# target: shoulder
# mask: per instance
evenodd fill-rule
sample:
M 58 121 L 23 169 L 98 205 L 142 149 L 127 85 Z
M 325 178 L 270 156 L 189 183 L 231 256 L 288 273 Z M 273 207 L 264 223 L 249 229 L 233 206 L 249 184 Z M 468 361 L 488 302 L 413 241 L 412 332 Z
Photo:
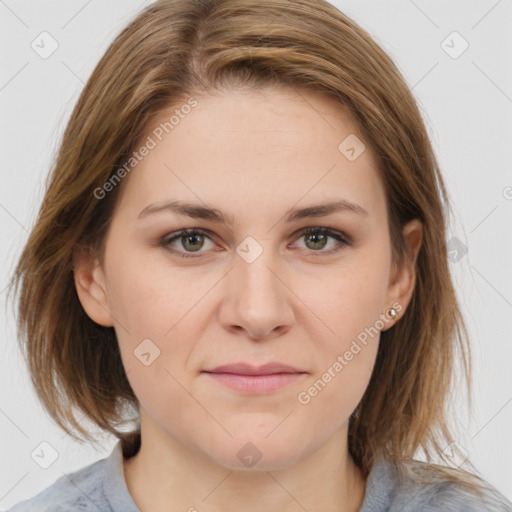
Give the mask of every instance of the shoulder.
M 71 510 L 90 511 L 104 511 L 111 510 L 105 505 L 109 502 L 105 498 L 103 487 L 106 459 L 102 459 L 74 472 L 66 474 L 59 478 L 51 485 L 33 497 L 17 504 L 6 512 L 32 512 L 36 510 L 40 512 L 62 512 Z
M 367 484 L 367 495 L 360 512 L 373 511 L 400 512 L 432 512 L 441 510 L 449 512 L 512 512 L 512 503 L 496 489 L 482 479 L 463 470 L 428 463 L 416 460 L 409 459 L 401 462 L 389 461 L 381 461 L 377 463 L 370 473 Z M 376 509 L 374 503 L 379 505 Z

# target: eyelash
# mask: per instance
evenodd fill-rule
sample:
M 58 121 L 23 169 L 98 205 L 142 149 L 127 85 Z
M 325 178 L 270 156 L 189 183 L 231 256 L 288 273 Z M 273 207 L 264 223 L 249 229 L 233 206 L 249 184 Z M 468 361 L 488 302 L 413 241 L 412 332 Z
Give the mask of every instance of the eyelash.
M 339 251 L 345 246 L 351 247 L 353 244 L 352 238 L 344 233 L 335 231 L 324 227 L 308 227 L 300 231 L 297 237 L 299 239 L 307 235 L 316 234 L 326 235 L 340 242 L 336 247 L 326 251 L 320 250 L 316 251 L 312 250 L 309 251 L 313 253 L 319 253 L 318 256 L 326 255 L 330 255 Z M 170 239 L 168 234 L 158 242 L 164 249 L 180 258 L 186 259 L 189 258 L 197 258 L 201 257 L 201 252 L 195 253 L 188 253 L 169 248 L 172 242 L 178 239 L 194 235 L 204 235 L 211 239 L 208 231 L 196 228 L 184 229 L 178 232 L 172 233 Z

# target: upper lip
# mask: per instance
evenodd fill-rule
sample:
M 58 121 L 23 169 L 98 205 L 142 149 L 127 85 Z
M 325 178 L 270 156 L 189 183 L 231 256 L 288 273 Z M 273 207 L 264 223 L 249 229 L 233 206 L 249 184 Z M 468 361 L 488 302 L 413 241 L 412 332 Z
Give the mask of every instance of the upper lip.
M 243 363 L 238 363 L 222 365 L 210 370 L 203 370 L 208 373 L 227 373 L 243 375 L 264 375 L 282 373 L 307 373 L 303 371 L 288 365 L 276 362 L 269 363 L 259 366 L 255 366 L 241 362 Z

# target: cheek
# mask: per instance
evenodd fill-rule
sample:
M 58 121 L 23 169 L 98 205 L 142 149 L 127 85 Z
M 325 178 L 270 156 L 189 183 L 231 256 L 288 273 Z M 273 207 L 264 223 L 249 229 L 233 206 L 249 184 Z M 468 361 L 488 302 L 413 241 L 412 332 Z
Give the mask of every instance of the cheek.
M 329 354 L 342 348 L 359 334 L 370 331 L 374 332 L 381 324 L 381 316 L 385 311 L 387 306 L 385 302 L 388 289 L 389 262 L 380 260 L 374 256 L 370 250 L 365 254 L 358 254 L 353 262 L 348 260 L 341 265 L 332 266 L 328 269 L 321 269 L 312 274 L 304 274 L 296 279 L 296 286 L 294 290 L 301 298 L 311 312 L 310 329 L 316 330 L 316 339 L 323 340 L 326 345 L 324 352 Z
M 302 387 L 296 398 L 299 405 L 312 423 L 313 431 L 326 432 L 326 424 L 335 426 L 347 420 L 360 401 L 368 385 L 374 366 L 380 338 L 379 323 L 385 289 L 384 280 L 372 272 L 354 272 L 347 273 L 341 272 L 331 279 L 323 294 L 317 291 L 309 295 L 307 303 L 316 316 L 312 316 L 314 324 L 309 327 L 309 333 L 317 332 L 311 340 L 315 363 L 315 372 Z
M 310 319 L 308 327 L 316 360 L 314 377 L 307 383 L 314 386 L 310 389 L 304 388 L 305 396 L 304 402 L 328 405 L 332 403 L 350 414 L 359 401 L 369 382 L 375 361 L 386 307 L 385 301 L 388 281 L 388 261 L 373 256 L 383 252 L 382 249 L 362 252 L 357 255 L 357 262 L 332 267 L 327 274 L 324 269 L 315 276 L 302 276 L 298 282 L 298 294 L 307 298 L 305 302 L 312 314 L 307 314 Z M 331 414 L 327 408 L 325 414 Z M 331 411 L 335 417 L 337 411 Z
M 109 271 L 109 304 L 116 320 L 123 325 L 130 334 L 139 336 L 161 338 L 170 330 L 201 301 L 201 298 L 215 282 L 216 276 L 200 274 L 196 272 L 167 264 L 164 256 L 152 259 L 148 257 L 148 249 L 138 251 L 128 251 L 119 258 L 113 258 Z M 156 252 L 161 249 L 150 249 Z
M 131 385 L 140 402 L 144 405 L 155 400 L 155 390 L 166 389 L 178 401 L 182 391 L 172 376 L 185 385 L 185 373 L 186 363 L 193 347 L 189 340 L 195 337 L 194 329 L 199 329 L 193 321 L 195 313 L 194 306 L 199 304 L 206 285 L 211 286 L 209 278 L 204 285 L 191 286 L 191 281 L 184 272 L 165 265 L 142 265 L 143 258 L 135 258 L 135 251 L 128 255 L 129 250 L 121 258 L 110 260 L 116 262 L 109 267 L 109 304 L 116 323 L 115 328 L 124 367 Z

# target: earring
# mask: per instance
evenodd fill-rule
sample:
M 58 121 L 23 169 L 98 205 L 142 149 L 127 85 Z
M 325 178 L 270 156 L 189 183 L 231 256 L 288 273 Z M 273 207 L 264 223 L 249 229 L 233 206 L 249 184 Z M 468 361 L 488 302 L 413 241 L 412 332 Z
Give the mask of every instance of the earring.
M 398 311 L 394 308 L 390 308 L 388 311 L 388 315 L 393 319 L 396 321 L 394 322 L 398 321 L 399 317 L 399 315 Z

